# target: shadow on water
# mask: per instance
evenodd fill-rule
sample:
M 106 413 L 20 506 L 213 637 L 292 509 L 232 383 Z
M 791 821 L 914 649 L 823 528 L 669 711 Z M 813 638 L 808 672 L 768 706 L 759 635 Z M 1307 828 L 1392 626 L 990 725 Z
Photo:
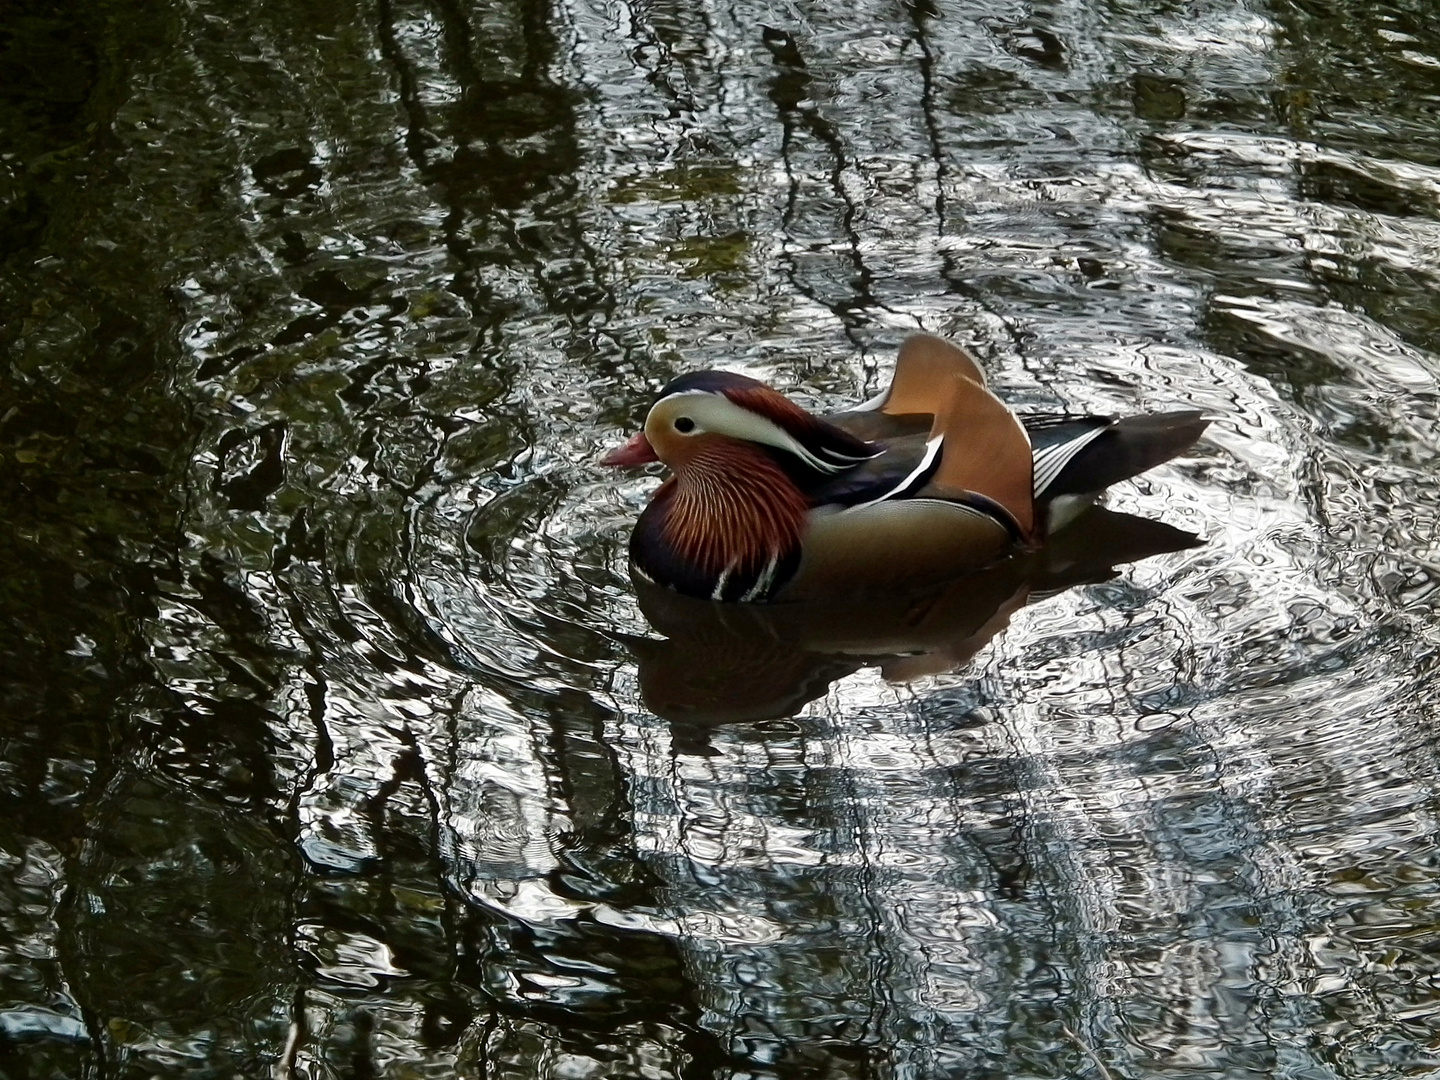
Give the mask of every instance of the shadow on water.
M 392 0 L 337 5 L 14 1 L 0 11 L 0 691 L 0 1074 L 18 1077 L 745 1076 L 1403 1076 L 1436 1068 L 1435 643 L 1437 396 L 1437 30 L 1422 5 L 1345 2 L 941 4 L 857 8 Z M 722 610 L 632 590 L 621 550 L 648 483 L 602 475 L 590 462 L 677 371 L 723 365 L 825 404 L 873 393 L 896 341 L 918 326 L 968 343 L 1020 405 L 1105 413 L 1194 406 L 1222 419 L 1192 455 L 1115 492 L 1108 522 L 1166 520 L 1125 552 L 1010 569 L 878 614 Z

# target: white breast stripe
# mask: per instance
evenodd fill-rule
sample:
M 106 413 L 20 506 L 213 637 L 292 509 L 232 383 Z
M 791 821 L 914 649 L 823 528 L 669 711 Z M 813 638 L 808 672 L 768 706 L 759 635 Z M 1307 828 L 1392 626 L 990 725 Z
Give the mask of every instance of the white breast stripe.
M 1033 489 L 1036 497 L 1040 496 L 1053 482 L 1078 453 L 1106 431 L 1110 430 L 1113 425 L 1105 425 L 1088 431 L 1070 441 L 1050 446 L 1038 451 L 1034 457 L 1034 480 Z
M 926 442 L 926 450 L 919 464 L 895 487 L 875 499 L 849 507 L 845 512 L 850 512 L 882 502 L 904 491 L 919 478 L 925 475 L 932 466 L 943 445 L 943 435 L 938 435 Z
M 724 569 L 717 580 L 716 586 L 712 592 L 711 600 L 722 601 L 724 589 L 735 564 L 732 562 Z
M 778 556 L 772 556 L 754 585 L 740 598 L 740 602 L 747 602 L 762 598 L 767 594 L 772 584 L 779 562 Z

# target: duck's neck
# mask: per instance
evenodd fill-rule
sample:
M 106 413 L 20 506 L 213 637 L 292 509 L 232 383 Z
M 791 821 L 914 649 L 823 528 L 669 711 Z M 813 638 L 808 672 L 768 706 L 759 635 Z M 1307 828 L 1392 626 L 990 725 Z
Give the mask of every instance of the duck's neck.
M 659 491 L 653 504 L 659 520 L 652 536 L 659 544 L 646 544 L 637 531 L 636 563 L 654 578 L 683 592 L 718 599 L 762 599 L 795 571 L 810 503 L 804 494 L 766 452 L 740 444 L 723 444 L 701 450 Z

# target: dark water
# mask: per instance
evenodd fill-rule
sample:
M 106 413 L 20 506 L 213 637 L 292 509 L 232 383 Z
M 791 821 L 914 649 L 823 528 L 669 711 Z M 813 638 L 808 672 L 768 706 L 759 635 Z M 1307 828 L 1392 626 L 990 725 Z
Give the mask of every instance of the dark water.
M 1431 1077 L 1440 1075 L 1440 860 L 1436 717 L 1440 386 L 1440 23 L 1423 0 L 1077 0 L 749 5 L 257 0 L 12 0 L 0 9 L 0 684 L 0 1075 L 18 1078 L 281 1077 Z M 673 724 L 651 710 L 627 636 L 647 633 L 622 561 L 628 526 L 655 481 L 594 467 L 675 372 L 723 364 L 827 405 L 875 391 L 903 334 L 922 326 L 975 348 L 1004 395 L 1021 406 L 1109 412 L 1199 406 L 1220 419 L 1192 454 L 1116 491 L 1110 504 L 1210 538 L 1017 610 L 967 666 L 899 684 L 859 661 L 812 668 L 790 718 Z

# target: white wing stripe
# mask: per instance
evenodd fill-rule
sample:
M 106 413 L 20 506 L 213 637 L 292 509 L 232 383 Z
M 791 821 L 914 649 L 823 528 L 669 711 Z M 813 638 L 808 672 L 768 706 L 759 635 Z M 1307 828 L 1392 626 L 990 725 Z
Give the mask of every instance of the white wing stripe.
M 879 449 L 871 449 L 864 453 L 859 455 L 848 454 L 830 447 L 820 447 L 817 452 L 825 455 L 832 461 L 843 463 L 848 466 L 874 458 L 884 451 Z
M 926 442 L 926 449 L 919 464 L 893 488 L 876 498 L 847 508 L 846 512 L 852 512 L 884 501 L 908 489 L 910 485 L 923 476 L 931 469 L 936 457 L 940 453 L 943 442 L 943 435 L 938 435 Z
M 1047 447 L 1036 453 L 1034 459 L 1034 494 L 1038 497 L 1053 483 L 1079 452 L 1101 435 L 1110 430 L 1111 424 L 1092 429 L 1067 442 Z
M 725 568 L 719 576 L 712 592 L 711 599 L 717 601 L 723 600 L 724 590 L 735 564 L 731 561 Z
M 773 583 L 779 560 L 778 556 L 772 556 L 752 587 L 740 598 L 740 602 L 748 602 L 765 597 L 768 593 Z
M 877 411 L 881 409 L 888 400 L 892 389 L 888 387 L 876 395 L 860 404 L 853 407 L 850 411 Z

